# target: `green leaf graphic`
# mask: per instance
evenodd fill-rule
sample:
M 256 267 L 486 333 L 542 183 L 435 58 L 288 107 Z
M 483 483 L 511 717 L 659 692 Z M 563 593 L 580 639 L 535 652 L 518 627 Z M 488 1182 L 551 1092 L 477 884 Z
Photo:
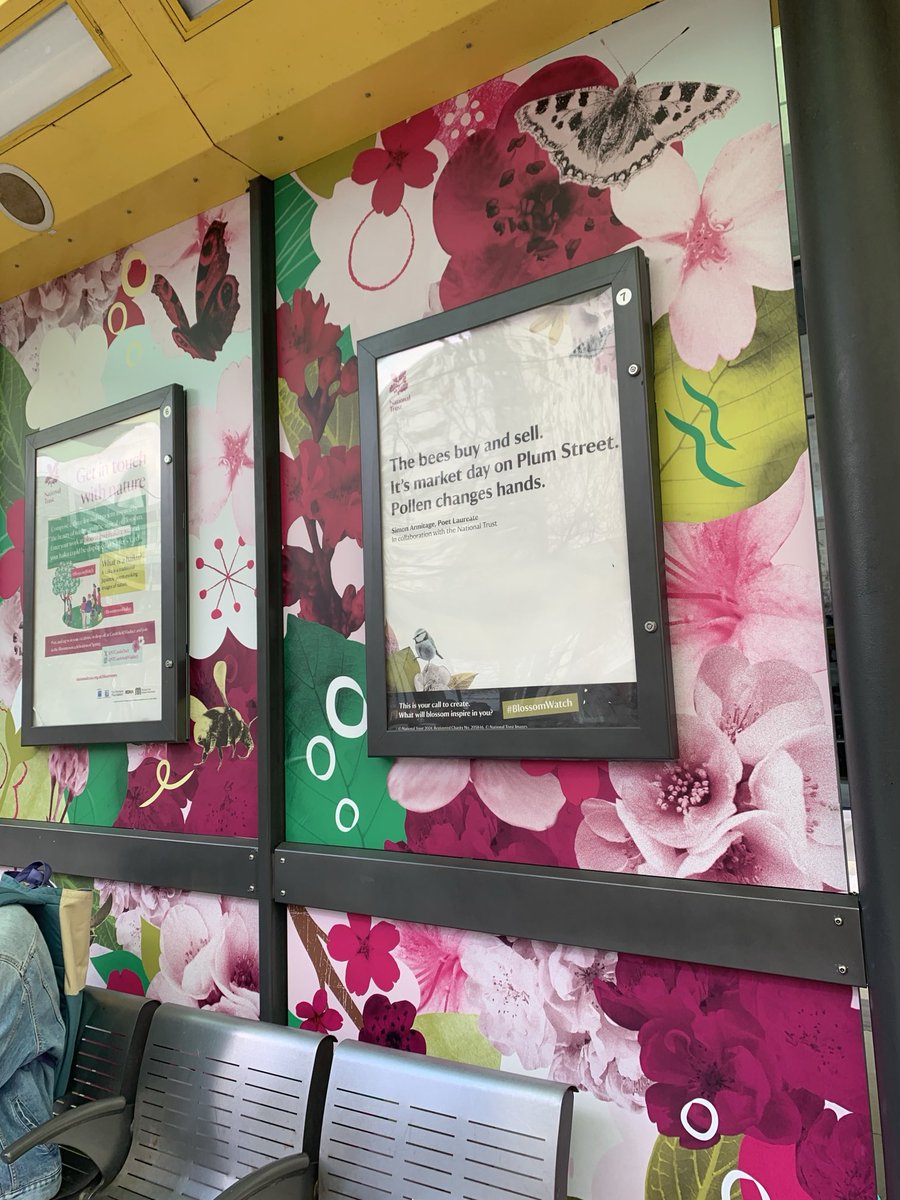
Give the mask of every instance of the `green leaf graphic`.
M 92 937 L 93 942 L 110 951 L 117 951 L 122 949 L 116 934 L 115 917 L 109 916 L 104 920 L 93 930 Z
M 288 839 L 308 843 L 383 848 L 385 840 L 401 840 L 404 835 L 405 810 L 388 795 L 386 780 L 392 760 L 367 757 L 364 726 L 358 736 L 346 736 L 329 725 L 326 702 L 330 684 L 342 676 L 365 688 L 364 646 L 345 639 L 331 628 L 290 615 L 287 620 L 285 647 L 285 674 L 287 694 L 292 698 L 285 715 L 286 822 Z M 339 726 L 353 729 L 361 723 L 362 701 L 353 687 L 345 684 L 335 691 L 333 713 Z M 318 779 L 307 763 L 307 750 L 312 740 L 317 739 L 310 753 L 313 769 L 326 779 Z M 359 821 L 344 832 L 337 824 L 352 825 L 354 804 L 359 809 Z M 332 747 L 334 754 L 334 769 L 329 772 Z M 345 798 L 353 804 L 340 806 Z
M 808 444 L 793 291 L 771 292 L 756 289 L 757 327 L 751 344 L 732 362 L 719 361 L 709 373 L 688 366 L 677 356 L 666 315 L 654 325 L 655 392 L 657 407 L 663 513 L 665 520 L 704 521 L 726 516 L 758 503 L 786 482 Z M 696 450 L 701 441 L 708 472 L 704 472 Z
M 648 1165 L 645 1188 L 645 1200 L 720 1200 L 722 1182 L 729 1171 L 736 1169 L 742 1136 L 722 1137 L 715 1145 L 697 1150 L 681 1148 L 678 1139 L 660 1136 L 655 1143 Z
M 283 300 L 288 302 L 292 300 L 295 290 L 304 287 L 319 261 L 310 241 L 310 225 L 316 206 L 315 199 L 288 174 L 275 181 L 275 194 L 276 281 L 278 290 Z
M 337 397 L 319 443 L 324 453 L 337 445 L 350 447 L 359 444 L 360 437 L 358 393 Z M 312 429 L 306 417 L 299 408 L 296 396 L 283 378 L 279 378 L 279 414 L 282 426 L 293 456 L 296 457 L 300 443 L 312 439 Z
M 325 198 L 331 198 L 336 184 L 351 174 L 354 161 L 360 152 L 375 145 L 376 137 L 372 134 L 323 158 L 298 169 L 296 174 L 316 195 Z
M 25 375 L 12 353 L 4 346 L 0 345 L 0 507 L 5 512 L 13 501 L 23 498 L 24 492 L 24 440 L 27 429 L 25 418 L 25 404 L 31 388 Z
M 127 791 L 127 754 L 126 745 L 92 746 L 89 751 L 89 771 L 86 786 L 81 794 L 73 798 L 69 807 L 69 822 L 73 824 L 94 825 L 112 827 L 121 809 Z
M 160 969 L 160 929 L 142 917 L 141 922 L 141 958 L 148 979 L 153 979 Z
M 426 1040 L 428 1053 L 435 1056 L 459 1062 L 499 1069 L 501 1062 L 501 1053 L 479 1032 L 477 1015 L 446 1012 L 448 1013 L 418 1013 L 413 1026 L 422 1033 Z

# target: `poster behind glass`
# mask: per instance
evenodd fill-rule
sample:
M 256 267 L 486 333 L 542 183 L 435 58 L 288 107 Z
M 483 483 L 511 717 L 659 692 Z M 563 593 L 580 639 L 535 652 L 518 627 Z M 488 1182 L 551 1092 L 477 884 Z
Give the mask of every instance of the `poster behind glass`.
M 513 315 L 382 357 L 377 364 L 388 728 L 521 730 L 525 728 L 586 727 L 634 721 L 637 681 L 630 589 L 612 295 L 604 288 Z

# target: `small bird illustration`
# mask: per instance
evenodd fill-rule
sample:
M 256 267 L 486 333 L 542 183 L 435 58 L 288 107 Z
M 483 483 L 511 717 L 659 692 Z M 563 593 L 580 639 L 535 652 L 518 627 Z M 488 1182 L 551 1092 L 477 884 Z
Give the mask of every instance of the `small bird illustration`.
M 427 663 L 431 661 L 436 657 L 443 659 L 428 631 L 424 629 L 419 629 L 414 636 L 414 643 L 416 656 L 422 661 Z

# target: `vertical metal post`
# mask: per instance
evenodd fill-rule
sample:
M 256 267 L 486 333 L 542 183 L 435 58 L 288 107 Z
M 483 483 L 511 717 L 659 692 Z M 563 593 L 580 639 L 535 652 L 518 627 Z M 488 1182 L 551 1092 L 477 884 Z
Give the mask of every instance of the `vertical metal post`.
M 277 349 L 275 309 L 276 296 L 274 182 L 260 177 L 250 183 L 252 344 L 253 356 L 253 414 L 256 526 L 258 669 L 258 719 L 254 731 L 258 769 L 258 853 L 257 890 L 259 914 L 261 1020 L 282 1024 L 287 1023 L 286 907 L 273 901 L 272 851 L 284 839 L 283 712 L 283 669 L 280 472 L 279 457 Z
M 835 628 L 875 1050 L 888 1197 L 900 1199 L 900 1140 L 893 1135 L 900 1124 L 900 868 L 900 540 L 897 517 L 900 500 L 900 375 L 897 364 L 900 315 L 900 4 L 891 0 L 780 0 L 787 98 L 800 231 L 801 254 L 834 605 Z

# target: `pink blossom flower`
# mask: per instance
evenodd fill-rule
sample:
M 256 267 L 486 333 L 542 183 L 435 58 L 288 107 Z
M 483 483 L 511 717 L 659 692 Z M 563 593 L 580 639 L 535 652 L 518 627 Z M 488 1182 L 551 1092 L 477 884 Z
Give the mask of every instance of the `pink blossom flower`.
M 32 325 L 43 324 L 45 332 L 52 328 L 74 326 L 80 329 L 88 325 L 99 323 L 118 287 L 120 280 L 120 270 L 125 251 L 121 251 L 95 261 L 29 290 L 21 296 L 26 321 Z
M 800 888 L 810 887 L 803 850 L 770 812 L 752 811 L 742 813 L 721 824 L 707 843 L 688 852 L 677 865 L 675 873 L 677 878 L 693 878 L 717 882 Z
M 431 925 L 404 923 L 400 927 L 399 955 L 416 976 L 420 989 L 419 1012 L 463 1012 L 463 996 L 466 977 L 460 962 L 460 954 L 466 933 Z
M 668 523 L 665 528 L 667 584 L 672 646 L 696 669 L 703 655 L 713 646 L 729 644 L 752 661 L 780 659 L 808 670 L 820 670 L 826 662 L 819 585 L 812 571 L 792 564 L 775 565 L 773 559 L 798 522 L 808 487 L 808 463 L 805 454 L 786 483 L 765 500 L 731 516 L 703 523 Z
M 612 206 L 618 218 L 637 232 L 652 263 L 654 300 L 657 311 L 668 311 L 673 341 L 683 361 L 700 370 L 712 370 L 718 359 L 733 360 L 752 340 L 757 322 L 753 286 L 777 291 L 790 289 L 793 284 L 780 129 L 767 123 L 729 142 L 721 151 L 706 178 L 702 193 L 691 165 L 673 149 L 664 150 L 651 170 L 639 173 L 623 188 L 611 188 Z
M 522 768 L 528 775 L 541 776 L 553 773 L 557 778 L 566 800 L 570 804 L 578 806 L 586 799 L 600 797 L 613 800 L 616 796 L 610 784 L 607 764 L 601 761 L 554 761 L 528 760 L 521 763 Z
M 427 813 L 442 808 L 456 798 L 471 782 L 484 804 L 500 819 L 518 827 L 531 830 L 546 830 L 552 826 L 565 802 L 565 796 L 557 778 L 550 773 L 535 777 L 516 762 L 457 759 L 398 759 L 388 774 L 388 791 L 394 799 L 410 812 Z
M 89 771 L 89 761 L 88 750 L 82 746 L 52 747 L 49 753 L 48 766 L 51 783 L 49 820 L 64 820 L 72 799 L 83 792 L 87 782 Z
M 23 627 L 23 613 L 21 604 L 20 593 L 16 592 L 9 598 L 0 603 L 0 703 L 4 704 L 7 708 L 11 706 L 21 681 L 22 673 Z
M 391 952 L 399 944 L 400 934 L 395 925 L 385 921 L 379 921 L 373 926 L 371 917 L 348 913 L 348 924 L 338 924 L 332 927 L 327 940 L 328 953 L 334 960 L 347 962 L 346 985 L 351 993 L 363 995 L 373 983 L 384 991 L 390 990 L 399 978 L 400 972 Z
M 643 856 L 623 823 L 616 804 L 608 801 L 588 798 L 581 805 L 583 820 L 576 833 L 575 850 L 578 866 L 584 869 L 635 873 L 644 862 Z
M 254 906 L 247 901 L 232 901 L 195 893 L 169 909 L 160 926 L 160 971 L 152 981 L 147 994 L 151 998 L 253 1019 L 259 1016 L 259 955 Z
M 381 146 L 363 150 L 357 156 L 352 167 L 352 180 L 359 184 L 375 183 L 372 195 L 372 207 L 376 212 L 389 215 L 399 210 L 406 187 L 425 188 L 432 182 L 438 166 L 437 156 L 426 148 L 436 137 L 440 120 L 432 110 L 428 109 L 411 118 L 384 129 L 381 133 Z
M 252 426 L 252 366 L 250 358 L 226 367 L 220 379 L 215 410 L 199 405 L 192 406 L 188 412 L 189 519 L 191 532 L 198 536 L 201 527 L 215 520 L 230 499 L 237 531 L 249 546 L 255 543 L 254 462 Z
M 15 297 L 0 305 L 0 344 L 8 349 L 11 353 L 16 354 L 26 339 L 28 329 L 24 307 L 21 297 Z
M 782 741 L 823 722 L 824 714 L 820 691 L 811 676 L 791 663 L 776 660 L 750 664 L 744 655 L 733 646 L 719 646 L 709 651 L 702 661 L 694 688 L 694 705 L 697 716 L 721 729 L 732 742 L 744 763 L 753 766 Z
M 329 1006 L 327 994 L 325 988 L 319 988 L 314 994 L 311 1002 L 303 1001 L 297 1004 L 295 1010 L 297 1017 L 301 1019 L 301 1028 L 325 1034 L 336 1031 L 343 1026 L 343 1017 L 337 1010 Z
M 467 976 L 466 995 L 468 1010 L 479 1014 L 479 1029 L 502 1055 L 516 1055 L 526 1071 L 551 1066 L 556 1046 L 556 1033 L 547 1015 L 541 991 L 539 966 L 536 960 L 522 955 L 500 938 L 484 935 L 470 935 L 464 943 L 460 961 Z
M 677 852 L 704 845 L 722 822 L 736 813 L 735 794 L 743 769 L 740 759 L 732 744 L 719 729 L 691 716 L 678 716 L 680 758 L 674 763 L 610 763 L 610 778 L 620 797 L 617 807 L 621 820 L 651 868 L 672 875 L 677 864 Z

